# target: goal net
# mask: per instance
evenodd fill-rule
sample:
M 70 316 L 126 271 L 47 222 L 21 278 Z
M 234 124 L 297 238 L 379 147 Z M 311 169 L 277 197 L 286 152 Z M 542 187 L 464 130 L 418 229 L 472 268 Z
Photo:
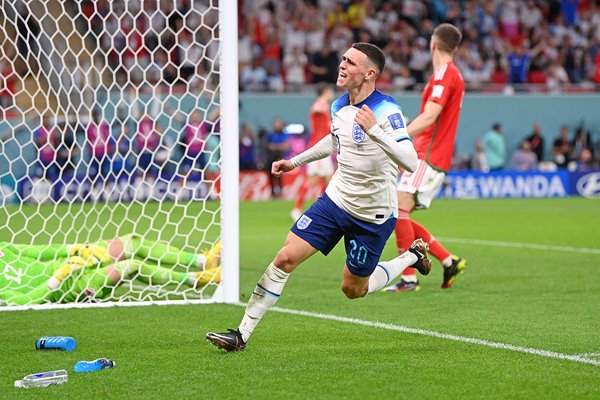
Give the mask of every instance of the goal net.
M 0 310 L 33 308 L 128 305 L 167 303 L 238 302 L 238 182 L 237 5 L 217 0 L 157 0 L 111 1 L 5 0 L 0 6 Z

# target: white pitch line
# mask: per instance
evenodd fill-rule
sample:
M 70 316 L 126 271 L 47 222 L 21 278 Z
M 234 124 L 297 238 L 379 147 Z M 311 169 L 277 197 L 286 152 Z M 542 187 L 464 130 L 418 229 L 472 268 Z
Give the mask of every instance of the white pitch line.
M 578 354 L 578 356 L 583 357 L 600 357 L 600 352 L 596 353 L 588 353 Z
M 590 254 L 600 254 L 600 249 L 565 246 L 545 245 L 546 244 L 526 243 L 498 241 L 471 239 L 445 237 L 440 237 L 438 239 L 445 242 L 476 245 L 501 247 L 518 248 L 522 248 L 536 250 L 570 252 Z
M 272 307 L 272 311 L 288 314 L 298 315 L 316 318 L 377 328 L 438 338 L 500 349 L 536 355 L 549 358 L 566 360 L 575 362 L 600 366 L 600 360 L 596 360 L 588 358 L 582 355 L 572 355 L 539 349 L 525 347 L 479 339 L 459 336 L 432 331 L 412 328 L 396 325 L 338 316 L 276 307 Z M 238 304 L 245 306 L 242 302 Z

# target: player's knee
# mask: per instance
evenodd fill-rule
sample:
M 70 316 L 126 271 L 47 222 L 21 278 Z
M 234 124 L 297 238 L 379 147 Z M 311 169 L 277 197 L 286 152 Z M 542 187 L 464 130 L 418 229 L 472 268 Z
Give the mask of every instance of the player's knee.
M 295 262 L 291 256 L 289 251 L 284 247 L 277 254 L 273 262 L 274 265 L 281 270 L 288 273 L 292 272 L 296 265 Z
M 367 288 L 359 288 L 353 285 L 350 285 L 342 283 L 342 285 L 341 289 L 348 299 L 353 299 L 360 298 L 365 296 L 367 292 Z

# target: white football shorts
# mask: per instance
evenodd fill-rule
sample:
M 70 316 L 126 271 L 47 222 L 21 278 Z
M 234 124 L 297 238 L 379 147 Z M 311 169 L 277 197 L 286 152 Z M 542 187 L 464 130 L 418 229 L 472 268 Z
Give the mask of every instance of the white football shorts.
M 397 191 L 415 194 L 416 208 L 429 208 L 432 201 L 436 196 L 440 190 L 445 179 L 446 173 L 433 169 L 428 163 L 420 159 L 417 168 L 413 173 L 405 172 L 400 176 L 397 187 Z

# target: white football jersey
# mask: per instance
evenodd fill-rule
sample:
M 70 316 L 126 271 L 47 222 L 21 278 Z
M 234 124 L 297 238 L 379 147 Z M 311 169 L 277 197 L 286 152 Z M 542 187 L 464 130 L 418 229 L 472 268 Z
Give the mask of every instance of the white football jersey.
M 360 104 L 350 105 L 348 93 L 333 102 L 331 107 L 332 117 L 332 134 L 337 142 L 337 153 L 338 168 L 326 190 L 327 194 L 334 203 L 354 217 L 371 223 L 382 224 L 392 216 L 397 217 L 397 185 L 398 166 L 379 145 L 354 122 L 356 114 L 364 103 L 372 110 L 383 133 L 396 142 L 410 140 L 401 108 L 394 99 L 376 90 Z

